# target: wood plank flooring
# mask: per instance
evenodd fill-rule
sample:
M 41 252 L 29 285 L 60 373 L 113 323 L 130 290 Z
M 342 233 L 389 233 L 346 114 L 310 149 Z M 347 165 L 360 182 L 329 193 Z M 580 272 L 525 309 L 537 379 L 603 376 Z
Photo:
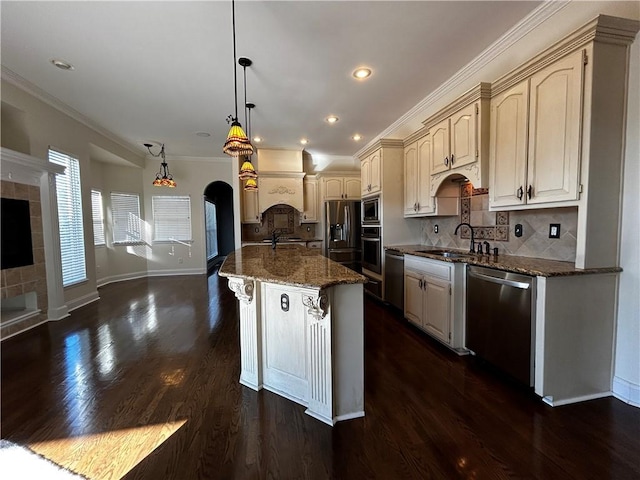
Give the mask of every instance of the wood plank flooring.
M 236 299 L 217 275 L 142 279 L 109 285 L 100 289 L 101 300 L 74 311 L 68 319 L 42 326 L 2 342 L 1 437 L 26 444 L 55 461 L 93 479 L 459 479 L 640 479 L 640 410 L 610 398 L 553 408 L 544 404 L 532 392 L 518 388 L 469 357 L 459 357 L 407 324 L 399 314 L 372 300 L 365 299 L 365 417 L 341 423 L 332 428 L 304 414 L 304 408 L 267 391 L 255 392 L 239 384 L 239 337 Z

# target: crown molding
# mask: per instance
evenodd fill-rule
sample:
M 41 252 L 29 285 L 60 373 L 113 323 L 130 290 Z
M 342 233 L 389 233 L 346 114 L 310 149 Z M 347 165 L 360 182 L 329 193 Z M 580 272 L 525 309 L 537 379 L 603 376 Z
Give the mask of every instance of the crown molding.
M 141 148 L 128 142 L 109 130 L 103 127 L 57 98 L 14 72 L 4 65 L 1 65 L 1 79 L 29 94 L 94 131 L 124 148 L 134 155 L 141 156 Z
M 388 127 L 354 155 L 360 158 L 372 147 L 379 138 L 392 135 L 394 131 L 417 116 L 423 110 L 435 104 L 458 87 L 462 83 L 489 64 L 496 58 L 529 33 L 568 5 L 570 1 L 545 1 L 476 57 L 420 102 Z

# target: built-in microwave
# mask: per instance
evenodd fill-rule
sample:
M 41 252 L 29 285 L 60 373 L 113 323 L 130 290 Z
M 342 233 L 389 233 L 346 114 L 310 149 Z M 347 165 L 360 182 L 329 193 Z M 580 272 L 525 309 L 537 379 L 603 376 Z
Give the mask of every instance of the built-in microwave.
M 380 218 L 379 197 L 375 197 L 362 200 L 362 225 L 380 225 Z

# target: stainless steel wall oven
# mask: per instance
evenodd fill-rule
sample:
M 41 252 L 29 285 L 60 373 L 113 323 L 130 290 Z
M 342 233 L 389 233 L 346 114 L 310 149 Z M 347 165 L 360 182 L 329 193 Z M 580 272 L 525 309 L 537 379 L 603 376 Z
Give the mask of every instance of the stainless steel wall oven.
M 381 231 L 380 226 L 363 226 L 361 233 L 362 267 L 370 271 L 378 274 L 382 274 L 382 254 Z

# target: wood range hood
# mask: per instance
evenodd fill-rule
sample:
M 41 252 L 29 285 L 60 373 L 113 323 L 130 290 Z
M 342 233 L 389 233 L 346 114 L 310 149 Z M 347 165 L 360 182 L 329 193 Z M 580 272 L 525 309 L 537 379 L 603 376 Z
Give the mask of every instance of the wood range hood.
M 303 177 L 304 178 L 302 150 L 259 149 L 257 162 L 258 178 L 258 203 L 261 216 L 269 207 L 280 204 L 289 205 L 300 212 L 304 211 Z

